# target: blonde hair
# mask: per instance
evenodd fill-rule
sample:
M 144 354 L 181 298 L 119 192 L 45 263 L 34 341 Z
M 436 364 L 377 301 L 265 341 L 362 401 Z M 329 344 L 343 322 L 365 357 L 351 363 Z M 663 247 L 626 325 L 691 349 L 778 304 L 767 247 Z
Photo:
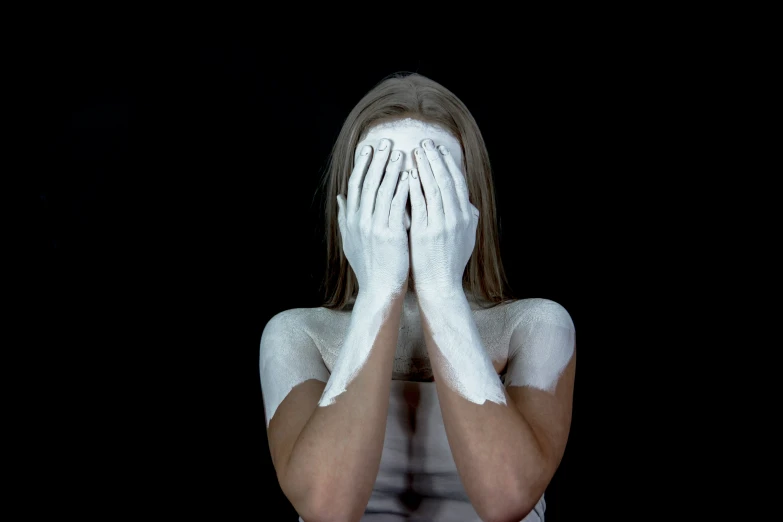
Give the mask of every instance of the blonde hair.
M 382 80 L 363 97 L 348 115 L 333 147 L 321 185 L 324 196 L 325 231 L 327 248 L 326 273 L 321 286 L 324 293 L 324 308 L 342 310 L 358 292 L 358 281 L 343 252 L 337 219 L 338 209 L 336 198 L 338 194 L 347 195 L 349 178 L 354 166 L 354 152 L 357 144 L 374 124 L 406 118 L 411 118 L 440 126 L 455 136 L 461 144 L 470 201 L 480 211 L 475 248 L 463 275 L 463 288 L 467 288 L 477 301 L 484 301 L 483 306 L 489 308 L 513 299 L 500 256 L 499 241 L 494 190 L 488 152 L 476 122 L 465 105 L 450 91 L 435 81 L 415 73 L 396 73 Z

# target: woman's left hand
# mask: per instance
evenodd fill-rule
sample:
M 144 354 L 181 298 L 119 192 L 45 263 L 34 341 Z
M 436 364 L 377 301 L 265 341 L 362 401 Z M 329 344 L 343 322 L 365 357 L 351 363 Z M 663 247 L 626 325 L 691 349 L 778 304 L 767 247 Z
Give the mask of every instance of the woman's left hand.
M 417 167 L 410 177 L 411 224 L 409 231 L 409 242 L 411 257 L 411 268 L 417 294 L 447 297 L 457 292 L 462 293 L 462 277 L 475 245 L 479 211 L 470 201 L 465 177 L 460 166 L 456 164 L 454 158 L 444 146 L 436 147 L 432 140 L 428 139 L 423 141 L 423 148 L 414 149 L 414 156 Z

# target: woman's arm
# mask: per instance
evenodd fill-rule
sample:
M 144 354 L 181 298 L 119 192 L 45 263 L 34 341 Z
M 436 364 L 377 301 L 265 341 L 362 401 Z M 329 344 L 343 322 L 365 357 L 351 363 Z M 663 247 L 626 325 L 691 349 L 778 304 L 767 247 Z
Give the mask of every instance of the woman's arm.
M 321 406 L 316 405 L 317 398 L 311 389 L 309 404 L 294 390 L 283 400 L 269 424 L 269 441 L 280 448 L 274 461 L 282 489 L 298 513 L 307 521 L 348 521 L 360 519 L 367 505 L 378 473 L 386 426 L 391 381 L 404 293 L 390 296 L 368 295 L 360 290 L 354 306 L 345 341 L 321 400 Z M 355 375 L 340 394 L 344 382 L 338 382 L 336 394 L 331 400 L 326 400 L 332 381 L 340 381 L 340 375 Z M 367 347 L 361 345 L 368 340 L 372 347 L 367 356 Z M 367 357 L 363 365 L 356 362 L 364 358 L 362 351 Z M 303 416 L 302 411 L 312 411 L 308 418 Z M 307 383 L 302 393 L 306 393 Z
M 385 433 L 394 357 L 397 343 L 402 305 L 408 284 L 409 258 L 404 216 L 408 192 L 407 174 L 401 174 L 402 152 L 391 150 L 391 140 L 381 139 L 376 150 L 370 144 L 356 151 L 355 164 L 348 182 L 348 196 L 337 195 L 338 223 L 343 251 L 355 274 L 359 289 L 346 336 L 317 407 L 312 406 L 312 396 L 297 409 L 292 399 L 290 408 L 276 414 L 281 417 L 275 427 L 296 440 L 288 453 L 275 460 L 281 487 L 304 519 L 320 521 L 358 521 L 366 508 L 378 473 Z M 269 371 L 272 384 L 285 373 Z M 301 420 L 309 409 L 312 413 L 300 431 Z M 279 433 L 269 437 L 277 442 Z
M 529 513 L 543 494 L 563 455 L 570 425 L 575 362 L 572 329 L 546 321 L 546 314 L 529 314 L 533 321 L 521 321 L 512 337 L 512 342 L 525 344 L 511 348 L 507 380 L 508 389 L 504 390 L 483 346 L 465 294 L 448 301 L 419 295 L 425 340 L 432 360 L 437 392 L 450 448 L 465 489 L 477 513 L 486 521 L 520 521 Z M 469 388 L 475 384 L 495 380 L 506 398 L 501 402 L 468 400 L 477 393 Z M 549 380 L 541 390 L 532 387 L 548 372 Z M 539 380 L 534 383 L 524 379 L 531 377 Z M 557 303 L 540 300 L 558 307 Z M 535 369 L 539 363 L 546 367 Z
M 567 374 L 552 400 L 540 399 L 553 412 L 551 417 L 535 415 L 524 391 L 512 396 L 505 390 L 483 345 L 462 285 L 464 271 L 476 244 L 479 210 L 470 201 L 463 168 L 443 144 L 437 147 L 430 138 L 413 151 L 419 169 L 414 169 L 410 187 L 411 215 L 410 242 L 411 262 L 425 338 L 432 365 L 446 432 L 456 465 L 466 491 L 478 514 L 485 520 L 519 521 L 533 508 L 552 476 L 565 446 L 570 420 L 570 399 L 573 373 Z M 557 305 L 531 314 L 514 340 L 535 341 L 532 345 L 510 347 L 509 364 L 506 385 L 537 386 L 544 382 L 547 393 L 556 384 L 574 352 L 573 322 L 563 308 Z M 534 394 L 531 401 L 542 398 Z

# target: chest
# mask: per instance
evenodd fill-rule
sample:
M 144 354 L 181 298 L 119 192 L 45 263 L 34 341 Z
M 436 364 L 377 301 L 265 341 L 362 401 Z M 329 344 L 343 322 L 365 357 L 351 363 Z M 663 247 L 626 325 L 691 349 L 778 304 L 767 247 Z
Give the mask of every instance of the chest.
M 402 311 L 393 367 L 393 380 L 429 382 L 433 380 L 433 373 L 423 332 L 421 318 L 418 307 L 405 305 Z M 497 373 L 502 374 L 508 361 L 510 332 L 508 314 L 505 306 L 498 306 L 494 308 L 473 310 L 472 315 L 482 341 L 483 347 L 490 357 Z M 351 311 L 335 311 L 323 308 L 314 309 L 309 332 L 317 346 L 327 368 L 331 372 L 344 341 L 350 324 Z

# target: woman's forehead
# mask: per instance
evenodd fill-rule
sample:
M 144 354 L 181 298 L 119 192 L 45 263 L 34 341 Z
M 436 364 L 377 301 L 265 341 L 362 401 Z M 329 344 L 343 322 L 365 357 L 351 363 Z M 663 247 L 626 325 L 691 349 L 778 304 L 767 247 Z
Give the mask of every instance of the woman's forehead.
M 436 145 L 445 145 L 451 153 L 461 155 L 461 149 L 459 141 L 449 132 L 439 125 L 423 122 L 419 120 L 408 118 L 401 120 L 380 123 L 371 127 L 364 137 L 357 145 L 357 150 L 367 144 L 374 145 L 383 138 L 391 140 L 393 149 L 409 152 L 417 147 L 421 147 L 422 141 L 428 138 L 433 140 Z

